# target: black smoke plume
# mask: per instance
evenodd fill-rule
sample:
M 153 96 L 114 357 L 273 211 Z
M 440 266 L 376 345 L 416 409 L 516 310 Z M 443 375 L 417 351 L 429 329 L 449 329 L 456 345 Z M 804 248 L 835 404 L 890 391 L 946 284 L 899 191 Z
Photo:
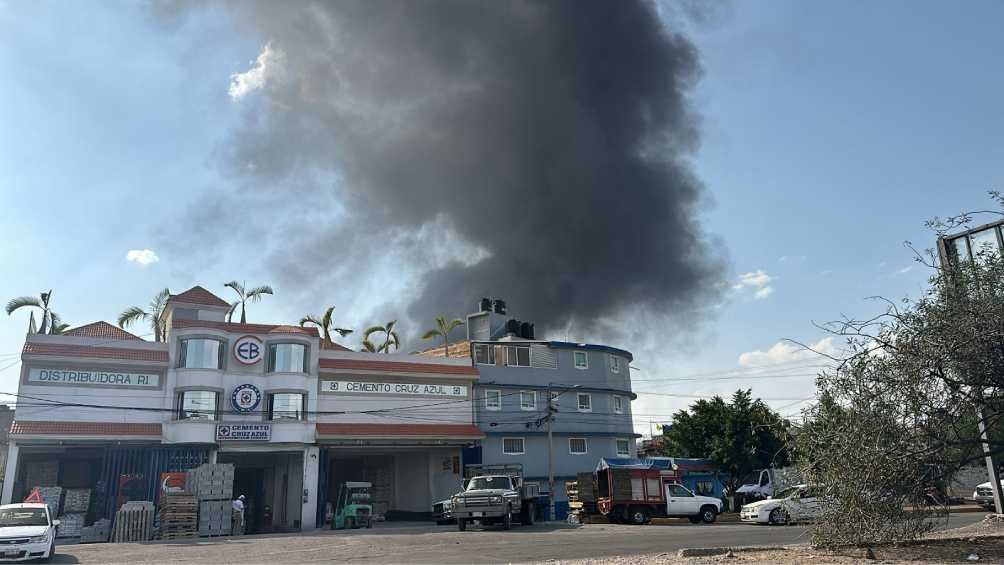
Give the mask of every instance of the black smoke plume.
M 703 233 L 697 216 L 709 198 L 689 163 L 699 144 L 699 121 L 688 100 L 700 75 L 699 55 L 689 38 L 669 26 L 651 2 L 628 0 L 473 1 L 469 0 L 340 0 L 331 2 L 240 2 L 229 5 L 239 25 L 270 43 L 259 73 L 233 103 L 247 105 L 245 124 L 230 134 L 222 154 L 226 172 L 242 190 L 266 203 L 257 225 L 272 237 L 269 263 L 280 286 L 306 291 L 359 280 L 374 257 L 390 257 L 417 282 L 400 298 L 411 318 L 427 326 L 436 314 L 463 315 L 485 294 L 503 298 L 523 317 L 537 322 L 538 334 L 561 331 L 573 322 L 578 336 L 595 335 L 591 329 L 634 310 L 689 322 L 717 298 L 725 254 Z

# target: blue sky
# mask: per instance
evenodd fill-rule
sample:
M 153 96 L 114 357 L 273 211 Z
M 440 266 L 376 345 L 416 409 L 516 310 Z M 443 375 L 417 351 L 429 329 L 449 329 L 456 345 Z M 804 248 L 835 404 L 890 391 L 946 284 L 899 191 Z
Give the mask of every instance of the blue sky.
M 916 2 L 847 3 L 770 1 L 729 3 L 712 23 L 692 30 L 705 72 L 692 100 L 703 116 L 703 142 L 693 164 L 712 197 L 704 208 L 703 225 L 726 246 L 732 265 L 730 298 L 689 334 L 666 336 L 645 344 L 618 344 L 636 351 L 636 390 L 698 395 L 732 391 L 740 384 L 767 398 L 811 397 L 812 376 L 779 379 L 705 380 L 659 383 L 648 379 L 677 378 L 741 369 L 741 354 L 769 350 L 785 337 L 816 344 L 823 335 L 811 322 L 874 312 L 866 296 L 918 296 L 928 275 L 903 246 L 904 239 L 927 248 L 933 239 L 922 223 L 929 217 L 988 207 L 986 191 L 1002 185 L 1004 111 L 999 56 L 1004 50 L 1004 4 L 997 2 Z M 0 295 L 4 299 L 54 288 L 54 307 L 71 323 L 111 320 L 126 306 L 145 303 L 164 285 L 178 292 L 198 282 L 223 295 L 222 283 L 235 277 L 256 284 L 268 282 L 252 231 L 219 236 L 205 245 L 217 250 L 197 269 L 160 244 L 172 218 L 190 212 L 202 193 L 226 183 L 212 163 L 243 114 L 227 94 L 231 74 L 245 72 L 270 38 L 251 35 L 218 9 L 200 12 L 183 26 L 156 21 L 141 3 L 0 3 L 0 208 L 4 211 L 0 231 Z M 354 288 L 333 289 L 331 298 L 344 324 L 361 327 L 383 312 L 368 296 L 381 279 L 371 277 Z M 14 391 L 27 314 L 0 321 L 0 391 Z M 251 320 L 293 322 L 317 302 L 294 289 L 277 288 L 278 294 L 253 308 Z M 643 396 L 634 406 L 642 421 L 668 419 L 668 413 L 689 403 L 687 398 Z M 746 364 L 803 359 L 781 346 L 770 356 L 746 356 Z M 145 266 L 125 259 L 132 249 L 153 249 L 160 261 Z M 245 202 L 237 191 L 225 214 L 239 214 Z M 793 411 L 790 400 L 770 403 Z

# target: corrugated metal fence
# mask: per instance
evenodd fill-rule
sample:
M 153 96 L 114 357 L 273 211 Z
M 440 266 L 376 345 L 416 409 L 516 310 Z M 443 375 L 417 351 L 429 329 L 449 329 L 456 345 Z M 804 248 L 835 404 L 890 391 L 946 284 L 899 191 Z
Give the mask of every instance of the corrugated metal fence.
M 167 472 L 187 471 L 209 461 L 209 447 L 110 447 L 105 449 L 101 475 L 95 491 L 97 508 L 103 508 L 105 518 L 113 518 L 119 491 L 121 475 L 142 475 L 142 480 L 138 480 L 138 487 L 132 492 L 142 494 L 141 499 L 133 496 L 134 500 L 158 501 L 160 473 Z

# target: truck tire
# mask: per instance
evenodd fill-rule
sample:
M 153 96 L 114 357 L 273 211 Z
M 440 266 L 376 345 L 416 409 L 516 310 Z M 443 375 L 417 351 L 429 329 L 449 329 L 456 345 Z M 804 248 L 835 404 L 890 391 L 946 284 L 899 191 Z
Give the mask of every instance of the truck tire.
M 649 520 L 649 513 L 647 508 L 638 506 L 640 507 L 631 507 L 629 514 L 629 520 L 631 524 L 638 525 L 645 525 Z
M 467 520 L 462 518 L 457 518 L 457 520 L 458 530 L 462 532 L 466 530 L 467 524 Z
M 511 506 L 508 506 L 506 511 L 502 518 L 502 526 L 503 530 L 511 530 L 512 524 L 512 510 Z
M 531 526 L 534 524 L 535 514 L 535 508 L 532 503 L 524 504 L 521 513 L 521 524 L 525 526 Z
M 707 524 L 710 524 L 715 522 L 717 518 L 717 510 L 714 506 L 708 505 L 701 508 L 700 516 L 702 521 Z

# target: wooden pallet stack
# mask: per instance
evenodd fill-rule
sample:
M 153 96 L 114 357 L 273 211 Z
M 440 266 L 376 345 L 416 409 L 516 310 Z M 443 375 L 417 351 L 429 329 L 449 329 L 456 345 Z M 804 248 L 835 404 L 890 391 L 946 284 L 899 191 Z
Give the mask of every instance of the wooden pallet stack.
M 198 500 L 195 495 L 180 493 L 163 493 L 160 498 L 159 517 L 159 527 L 160 539 L 169 540 L 196 537 L 198 530 Z
M 153 539 L 155 507 L 153 502 L 147 501 L 128 501 L 116 512 L 112 534 L 112 542 L 124 542 L 147 541 Z

